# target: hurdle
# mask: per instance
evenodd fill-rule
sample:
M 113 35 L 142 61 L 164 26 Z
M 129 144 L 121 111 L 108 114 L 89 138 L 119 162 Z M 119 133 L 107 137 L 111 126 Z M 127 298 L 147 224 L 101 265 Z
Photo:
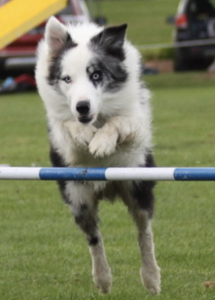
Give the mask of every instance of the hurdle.
M 0 180 L 71 180 L 75 181 L 79 180 L 86 181 L 117 181 L 136 180 L 147 181 L 151 180 L 160 181 L 215 181 L 215 167 L 192 167 L 188 168 L 184 167 L 175 168 L 171 167 L 163 168 L 155 167 L 149 168 L 145 167 L 129 168 L 81 168 L 74 168 L 36 167 L 0 167 Z

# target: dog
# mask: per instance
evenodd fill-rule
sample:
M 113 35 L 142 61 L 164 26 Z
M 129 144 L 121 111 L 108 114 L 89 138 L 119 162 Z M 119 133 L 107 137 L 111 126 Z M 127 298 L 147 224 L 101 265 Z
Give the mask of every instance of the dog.
M 50 143 L 50 158 L 54 167 L 151 167 L 155 166 L 152 151 L 150 93 L 141 81 L 141 58 L 139 52 L 126 38 L 126 24 L 104 28 L 91 23 L 87 23 L 72 25 L 65 25 L 59 22 L 54 16 L 47 21 L 44 38 L 39 44 L 38 49 L 36 71 L 36 80 L 39 93 L 44 103 L 47 114 L 48 132 Z M 139 248 L 141 257 L 141 268 L 140 272 L 143 284 L 153 294 L 158 294 L 160 290 L 160 270 L 156 262 L 151 224 L 153 214 L 154 202 L 153 190 L 155 183 L 151 181 L 68 181 L 64 180 L 57 182 L 63 199 L 70 207 L 76 223 L 85 234 L 87 239 L 92 260 L 92 272 L 94 283 L 102 293 L 110 293 L 112 282 L 111 270 L 108 264 L 102 237 L 98 227 L 98 205 L 100 200 L 105 199 L 112 201 L 117 197 L 121 198 L 131 215 L 137 227 Z

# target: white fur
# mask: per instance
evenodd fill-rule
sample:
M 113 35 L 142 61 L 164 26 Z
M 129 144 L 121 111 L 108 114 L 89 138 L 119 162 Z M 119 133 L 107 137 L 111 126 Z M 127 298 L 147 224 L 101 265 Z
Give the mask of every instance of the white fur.
M 99 232 L 100 238 L 100 243 L 94 247 L 90 247 L 90 251 L 92 259 L 92 273 L 96 286 L 100 289 L 102 293 L 109 293 L 111 288 L 112 280 L 111 270 L 107 262 L 102 237 Z

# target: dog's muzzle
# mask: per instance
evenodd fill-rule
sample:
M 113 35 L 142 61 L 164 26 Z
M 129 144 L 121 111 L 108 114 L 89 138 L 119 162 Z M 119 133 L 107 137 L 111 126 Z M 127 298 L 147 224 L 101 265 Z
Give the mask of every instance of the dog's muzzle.
M 78 120 L 80 121 L 78 122 L 84 123 L 88 123 L 92 120 L 92 116 L 90 116 L 90 102 L 86 100 L 84 101 L 79 101 L 76 106 L 76 109 L 79 114 Z

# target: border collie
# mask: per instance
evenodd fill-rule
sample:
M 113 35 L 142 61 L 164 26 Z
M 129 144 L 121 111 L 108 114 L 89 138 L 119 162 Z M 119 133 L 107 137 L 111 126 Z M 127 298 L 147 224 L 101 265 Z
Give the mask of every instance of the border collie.
M 65 26 L 52 16 L 46 26 L 44 39 L 39 43 L 36 71 L 36 79 L 39 93 L 44 103 L 47 113 L 48 128 L 50 144 L 50 157 L 54 167 L 151 167 L 155 166 L 152 154 L 151 135 L 151 115 L 149 99 L 151 95 L 141 81 L 141 61 L 139 52 L 125 37 L 127 24 L 104 28 L 91 23 Z M 143 284 L 153 294 L 158 294 L 160 290 L 160 271 L 155 258 L 154 251 L 153 236 L 151 225 L 154 198 L 153 193 L 154 182 L 133 181 L 111 182 L 87 181 L 65 181 L 58 182 L 62 197 L 70 207 L 76 223 L 86 235 L 92 260 L 92 270 L 93 280 L 102 293 L 110 292 L 112 281 L 111 269 L 108 264 L 102 237 L 98 227 L 98 205 L 100 200 L 105 199 L 112 201 L 116 198 L 121 198 L 131 215 L 137 227 L 139 248 L 141 257 L 141 268 L 140 272 Z

